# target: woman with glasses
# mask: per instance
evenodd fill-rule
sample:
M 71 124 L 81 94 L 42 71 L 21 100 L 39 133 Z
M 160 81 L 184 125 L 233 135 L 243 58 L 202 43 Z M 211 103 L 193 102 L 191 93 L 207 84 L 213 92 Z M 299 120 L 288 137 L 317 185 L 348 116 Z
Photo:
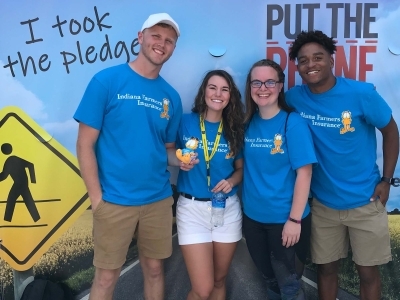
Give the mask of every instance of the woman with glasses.
M 243 193 L 243 227 L 248 249 L 255 264 L 267 282 L 268 292 L 268 299 L 306 299 L 301 286 L 301 278 L 309 245 L 311 222 L 310 210 L 308 199 L 312 170 L 312 164 L 316 162 L 312 139 L 306 123 L 299 114 L 292 111 L 285 102 L 283 88 L 285 76 L 280 66 L 272 60 L 264 59 L 255 63 L 251 68 L 247 77 L 245 92 L 245 101 L 246 109 L 245 118 L 246 128 L 243 154 L 244 158 Z
M 243 123 L 244 115 L 241 95 L 232 78 L 225 70 L 214 70 L 206 74 L 196 95 L 191 113 L 183 116 L 178 136 L 177 144 L 178 148 L 184 148 L 187 141 L 192 138 L 197 139 L 199 143 L 197 151 L 199 162 L 190 172 L 180 172 L 178 177 L 177 188 L 180 193 L 177 205 L 176 221 L 177 219 L 178 238 L 191 282 L 192 288 L 188 295 L 187 299 L 226 299 L 225 280 L 237 243 L 242 238 L 242 213 L 239 199 L 237 195 L 238 184 L 242 181 L 243 167 L 242 149 L 244 136 L 244 128 Z M 211 222 L 212 210 L 210 198 L 216 192 L 223 192 L 222 196 L 226 201 L 222 226 L 215 227 Z

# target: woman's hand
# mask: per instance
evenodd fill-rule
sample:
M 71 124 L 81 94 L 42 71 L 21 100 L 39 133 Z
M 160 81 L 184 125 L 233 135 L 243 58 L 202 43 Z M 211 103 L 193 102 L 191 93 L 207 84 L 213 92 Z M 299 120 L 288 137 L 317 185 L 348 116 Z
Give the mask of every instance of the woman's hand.
M 197 154 L 196 157 L 190 161 L 191 162 L 187 164 L 185 163 L 180 161 L 179 164 L 180 169 L 184 171 L 190 171 L 195 165 L 199 163 L 199 159 L 197 159 Z
M 233 186 L 230 182 L 229 179 L 224 179 L 222 180 L 210 191 L 214 193 L 222 191 L 223 192 L 226 194 L 230 192 L 231 191 Z
M 298 224 L 289 220 L 285 223 L 282 233 L 282 245 L 288 248 L 294 245 L 298 242 L 300 238 L 301 228 L 301 224 Z

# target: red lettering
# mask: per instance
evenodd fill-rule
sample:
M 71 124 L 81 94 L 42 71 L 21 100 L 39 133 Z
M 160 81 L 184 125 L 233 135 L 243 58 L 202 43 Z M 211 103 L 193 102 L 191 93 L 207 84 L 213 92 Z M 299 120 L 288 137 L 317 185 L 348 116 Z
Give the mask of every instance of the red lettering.
M 286 52 L 283 48 L 279 47 L 267 47 L 266 50 L 266 55 L 267 59 L 271 59 L 280 64 L 282 70 L 285 70 L 287 65 L 287 62 L 288 58 Z M 279 56 L 279 60 L 275 59 L 274 60 L 275 54 Z
M 335 59 L 334 72 L 335 76 L 341 76 L 362 81 L 366 81 L 366 73 L 373 70 L 373 65 L 367 63 L 367 53 L 376 53 L 377 47 L 370 45 L 366 46 L 362 45 L 363 46 L 350 45 L 348 55 L 345 54 L 344 46 L 339 46 L 338 44 Z M 266 47 L 266 57 L 280 64 L 281 68 L 287 75 L 287 87 L 288 89 L 296 85 L 296 72 L 298 72 L 295 62 L 290 61 L 287 54 L 289 50 L 279 47 Z M 357 69 L 357 62 L 358 63 L 358 71 Z M 359 75 L 357 77 L 357 70 Z
M 295 76 L 297 71 L 298 73 L 297 66 L 294 62 L 290 60 L 289 63 L 287 75 L 288 74 L 287 78 L 288 76 L 287 84 L 288 82 L 288 89 L 289 89 L 294 86 L 295 86 Z
M 288 52 L 288 48 L 286 52 L 286 50 L 280 47 L 267 47 L 266 51 L 266 55 L 268 59 L 274 60 L 275 62 L 279 63 L 283 71 L 285 71 L 286 67 L 288 67 L 287 76 L 287 87 L 288 89 L 294 86 L 295 86 L 296 77 L 296 72 L 298 72 L 297 67 L 294 61 L 290 61 L 287 54 Z M 275 58 L 277 57 L 278 59 Z
M 372 71 L 373 69 L 373 65 L 371 64 L 367 64 L 366 59 L 367 53 L 376 53 L 376 46 L 360 46 L 360 52 L 359 71 L 359 80 L 362 81 L 366 81 L 366 72 L 368 71 Z
M 337 46 L 337 49 L 335 57 L 335 72 L 334 72 L 336 76 L 343 76 L 347 78 L 356 79 L 357 65 L 357 46 L 350 46 L 349 65 L 347 62 L 346 55 L 344 51 L 344 47 L 342 46 Z

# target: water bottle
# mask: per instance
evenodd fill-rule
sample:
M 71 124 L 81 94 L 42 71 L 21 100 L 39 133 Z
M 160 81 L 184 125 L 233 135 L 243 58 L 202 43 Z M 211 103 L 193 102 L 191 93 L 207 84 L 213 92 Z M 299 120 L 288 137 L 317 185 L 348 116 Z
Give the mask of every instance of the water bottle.
M 211 224 L 215 227 L 219 227 L 223 226 L 224 222 L 224 213 L 226 201 L 226 195 L 222 192 L 216 192 L 218 193 L 213 193 L 211 200 L 212 200 L 212 209 Z

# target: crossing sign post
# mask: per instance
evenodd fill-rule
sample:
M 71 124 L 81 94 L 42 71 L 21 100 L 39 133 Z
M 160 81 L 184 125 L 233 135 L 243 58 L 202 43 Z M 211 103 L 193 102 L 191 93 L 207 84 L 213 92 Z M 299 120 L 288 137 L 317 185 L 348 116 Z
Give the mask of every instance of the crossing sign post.
M 76 157 L 59 143 L 24 112 L 20 108 L 11 106 L 0 109 L 0 238 L 2 242 L 0 250 L 0 257 L 6 261 L 13 269 L 20 271 L 28 270 L 75 221 L 90 205 L 87 193 L 79 171 Z

